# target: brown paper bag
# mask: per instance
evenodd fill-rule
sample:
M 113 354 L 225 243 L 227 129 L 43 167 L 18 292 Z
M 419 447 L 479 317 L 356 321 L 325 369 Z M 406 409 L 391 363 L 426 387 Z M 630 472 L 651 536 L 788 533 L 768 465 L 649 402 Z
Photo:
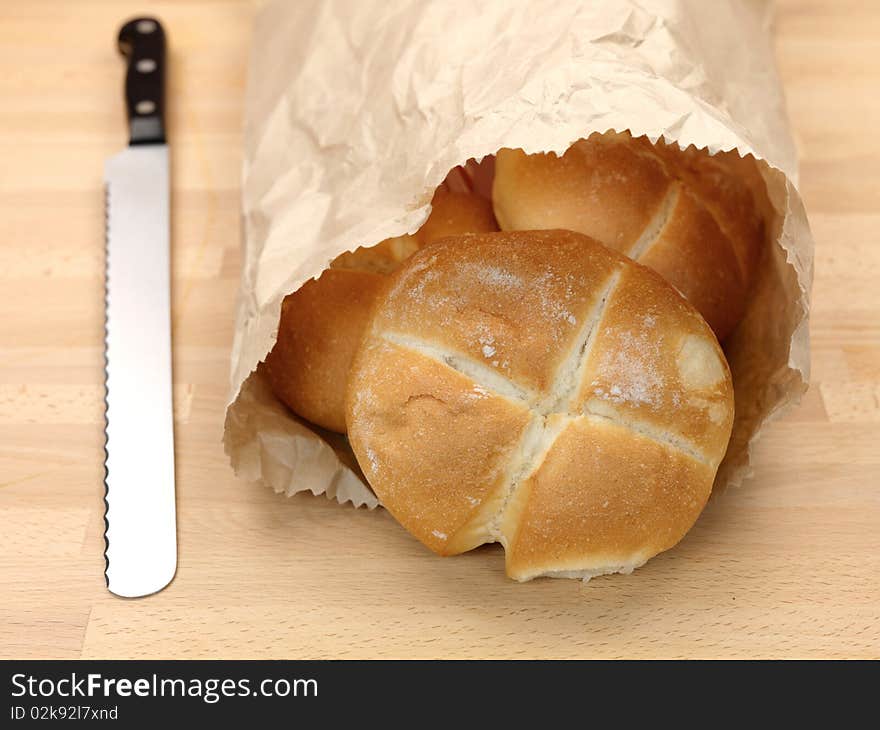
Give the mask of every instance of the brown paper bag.
M 260 15 L 255 30 L 248 91 L 243 180 L 244 253 L 224 442 L 236 473 L 287 494 L 307 490 L 359 506 L 377 506 L 342 436 L 319 435 L 278 403 L 256 369 L 274 344 L 282 298 L 322 272 L 339 253 L 416 230 L 427 217 L 431 195 L 454 166 L 493 155 L 500 147 L 562 153 L 574 141 L 595 132 L 624 131 L 715 152 L 732 149 L 758 158 L 773 208 L 768 248 L 745 319 L 725 347 L 734 377 L 737 412 L 731 444 L 716 480 L 716 490 L 742 481 L 749 471 L 750 448 L 770 419 L 798 400 L 807 387 L 809 368 L 808 312 L 814 247 L 797 186 L 797 162 L 773 57 L 769 3 L 758 0 L 598 0 L 588 3 L 557 0 L 398 0 L 303 0 L 270 4 Z

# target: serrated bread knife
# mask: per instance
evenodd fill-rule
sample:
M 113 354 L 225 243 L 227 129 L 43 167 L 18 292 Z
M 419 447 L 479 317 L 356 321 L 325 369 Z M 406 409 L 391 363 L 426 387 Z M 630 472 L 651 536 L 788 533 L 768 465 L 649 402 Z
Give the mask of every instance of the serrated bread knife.
M 144 16 L 127 22 L 118 33 L 118 47 L 127 60 L 125 95 L 130 134 L 130 145 L 105 163 L 106 217 L 106 329 L 105 352 L 106 374 L 106 577 L 109 590 L 122 598 L 144 596 L 161 590 L 173 579 L 177 562 L 171 353 L 170 276 L 169 155 L 164 126 L 165 35 L 160 23 Z

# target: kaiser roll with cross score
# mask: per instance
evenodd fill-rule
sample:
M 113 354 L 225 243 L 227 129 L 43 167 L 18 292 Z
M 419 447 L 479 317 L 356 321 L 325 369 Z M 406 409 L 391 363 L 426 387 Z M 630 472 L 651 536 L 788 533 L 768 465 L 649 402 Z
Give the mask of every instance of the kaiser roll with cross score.
M 393 270 L 414 251 L 440 237 L 456 233 L 494 231 L 498 229 L 488 200 L 473 194 L 439 189 L 433 197 L 431 215 L 416 233 L 386 240 L 372 247 L 364 247 L 337 257 L 319 279 L 309 281 L 283 301 L 276 344 L 266 359 L 265 370 L 269 383 L 277 397 L 300 416 L 326 429 L 341 433 L 345 432 L 344 398 L 350 365 L 366 324 L 373 301 L 387 274 Z
M 346 407 L 349 440 L 368 481 L 386 507 L 402 525 L 435 553 L 453 555 L 492 541 L 503 543 L 508 576 L 521 581 L 539 576 L 584 577 L 631 570 L 681 540 L 704 507 L 727 446 L 733 419 L 733 393 L 729 370 L 715 336 L 698 312 L 656 273 L 578 233 L 558 229 L 464 235 L 443 239 L 417 252 L 395 271 L 381 288 L 349 376 Z
M 577 141 L 563 154 L 526 154 L 521 150 L 501 149 L 496 156 L 492 197 L 501 230 L 564 228 L 583 233 L 659 272 L 696 307 L 722 342 L 741 320 L 764 240 L 765 189 L 754 160 L 728 151 L 712 155 L 692 147 L 687 149 L 625 134 L 605 133 Z

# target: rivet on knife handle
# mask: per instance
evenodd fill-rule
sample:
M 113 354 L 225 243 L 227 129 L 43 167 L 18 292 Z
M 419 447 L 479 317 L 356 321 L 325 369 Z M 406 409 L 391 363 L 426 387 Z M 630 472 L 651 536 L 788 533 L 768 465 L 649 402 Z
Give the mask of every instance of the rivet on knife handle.
M 161 24 L 154 18 L 142 17 L 130 20 L 119 30 L 118 43 L 121 53 L 126 56 L 128 63 L 125 88 L 126 105 L 129 123 L 131 145 L 165 143 L 165 125 L 164 121 L 166 52 L 165 34 Z

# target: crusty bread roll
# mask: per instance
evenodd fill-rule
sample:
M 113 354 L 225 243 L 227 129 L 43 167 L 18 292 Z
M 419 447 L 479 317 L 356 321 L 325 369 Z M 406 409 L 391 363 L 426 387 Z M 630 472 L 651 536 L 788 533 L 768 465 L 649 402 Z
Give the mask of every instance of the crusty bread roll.
M 438 190 L 433 197 L 431 215 L 416 234 L 388 239 L 373 247 L 363 247 L 337 258 L 319 279 L 310 281 L 283 301 L 277 341 L 266 360 L 266 376 L 276 396 L 300 416 L 324 428 L 341 433 L 345 432 L 344 399 L 349 368 L 374 299 L 387 273 L 393 270 L 414 251 L 441 236 L 457 233 L 497 230 L 490 201 L 476 195 Z
M 345 433 L 345 417 L 344 400 L 349 368 L 367 322 L 371 306 L 386 277 L 373 272 L 329 269 L 319 279 L 306 282 L 296 293 L 283 300 L 277 342 L 266 359 L 266 376 L 276 396 L 296 413 L 321 427 L 341 433 Z
M 415 235 L 420 248 L 444 237 L 466 233 L 476 233 L 497 231 L 498 227 L 494 215 L 491 201 L 474 193 L 449 191 L 441 188 L 436 191 L 432 199 L 432 209 L 428 218 Z
M 521 150 L 502 149 L 496 156 L 493 195 L 494 208 L 501 230 L 565 228 L 588 235 L 661 273 L 702 313 L 721 341 L 732 331 L 744 313 L 748 293 L 765 234 L 759 198 L 760 177 L 753 158 L 743 159 L 731 152 L 712 156 L 692 148 L 682 151 L 677 146 L 653 145 L 645 138 L 633 138 L 628 134 L 606 133 L 575 142 L 562 157 L 552 154 L 527 155 Z
M 384 504 L 403 526 L 435 552 L 449 556 L 495 540 L 505 545 L 507 573 L 519 581 L 542 575 L 587 577 L 612 572 L 627 572 L 676 544 L 695 521 L 710 494 L 715 473 L 726 449 L 733 419 L 733 393 L 728 367 L 714 335 L 698 312 L 656 273 L 580 234 L 549 230 L 470 235 L 444 239 L 418 252 L 393 273 L 381 291 L 349 377 L 347 412 L 348 438 L 368 481 Z

